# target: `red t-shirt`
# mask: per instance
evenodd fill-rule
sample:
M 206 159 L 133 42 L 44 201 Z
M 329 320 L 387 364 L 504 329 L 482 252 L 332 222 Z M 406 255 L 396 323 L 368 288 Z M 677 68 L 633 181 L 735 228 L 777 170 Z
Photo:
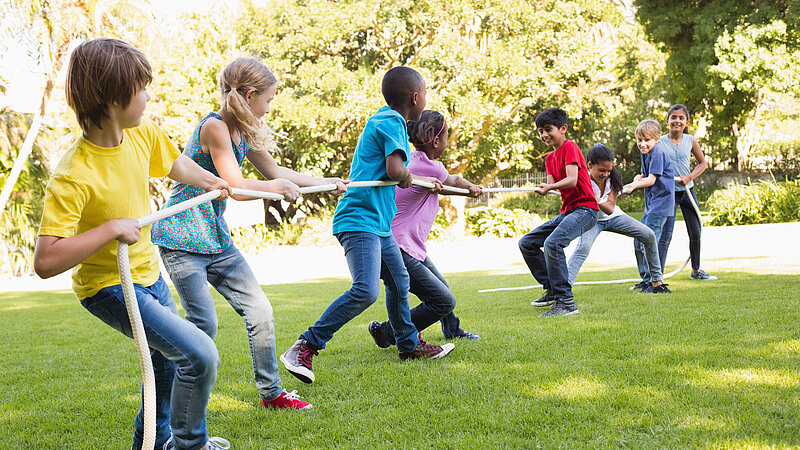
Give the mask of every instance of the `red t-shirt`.
M 590 177 L 584 157 L 579 148 L 573 141 L 566 139 L 563 145 L 545 158 L 545 163 L 547 174 L 553 176 L 556 182 L 566 178 L 566 167 L 571 164 L 579 165 L 577 185 L 572 188 L 560 189 L 562 200 L 561 215 L 577 207 L 587 207 L 593 209 L 600 210 L 592 188 Z

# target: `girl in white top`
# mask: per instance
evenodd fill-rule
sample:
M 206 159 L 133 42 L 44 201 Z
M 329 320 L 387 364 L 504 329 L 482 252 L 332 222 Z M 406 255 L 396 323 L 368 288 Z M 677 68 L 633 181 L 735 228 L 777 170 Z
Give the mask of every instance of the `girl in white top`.
M 707 167 L 707 161 L 696 139 L 687 132 L 689 118 L 688 109 L 683 105 L 677 104 L 668 109 L 667 120 L 668 134 L 661 136 L 660 141 L 672 161 L 676 177 L 675 188 L 675 210 L 680 206 L 689 237 L 689 245 L 692 271 L 691 278 L 698 280 L 714 280 L 718 278 L 707 273 L 700 268 L 701 232 L 701 220 L 688 195 L 693 197 L 695 205 L 698 201 L 693 188 L 693 179 L 700 175 Z M 665 223 L 659 244 L 659 252 L 665 255 L 669 247 L 674 229 L 675 219 L 674 214 Z M 690 166 L 690 156 L 694 156 L 697 163 L 693 171 Z
M 612 152 L 605 146 L 597 143 L 586 155 L 587 163 L 593 188 L 600 210 L 596 226 L 582 234 L 579 239 L 578 247 L 569 260 L 568 264 L 570 284 L 574 284 L 576 276 L 589 253 L 592 246 L 598 235 L 603 231 L 610 231 L 636 239 L 644 245 L 645 250 L 644 254 L 651 274 L 652 286 L 641 286 L 641 292 L 652 293 L 671 293 L 664 282 L 658 252 L 657 242 L 654 232 L 642 223 L 624 213 L 616 204 L 617 196 L 623 186 L 620 173 L 614 166 L 614 158 Z

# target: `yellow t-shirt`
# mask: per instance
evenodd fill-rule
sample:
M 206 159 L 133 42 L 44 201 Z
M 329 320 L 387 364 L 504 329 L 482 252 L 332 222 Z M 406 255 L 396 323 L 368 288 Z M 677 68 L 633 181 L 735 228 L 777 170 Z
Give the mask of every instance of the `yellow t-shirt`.
M 71 237 L 92 229 L 108 221 L 122 217 L 139 218 L 152 212 L 149 200 L 149 176 L 162 177 L 167 175 L 180 152 L 164 132 L 151 121 L 143 117 L 140 126 L 124 130 L 121 146 L 110 148 L 98 147 L 81 136 L 59 162 L 48 183 L 39 234 L 60 237 Z M 116 241 L 112 241 L 75 267 L 72 274 L 73 289 L 79 299 L 93 296 L 102 288 L 120 283 L 116 259 Z M 129 247 L 130 266 L 134 283 L 149 287 L 157 281 L 159 274 L 158 259 L 150 238 L 150 226 L 142 228 L 139 241 Z

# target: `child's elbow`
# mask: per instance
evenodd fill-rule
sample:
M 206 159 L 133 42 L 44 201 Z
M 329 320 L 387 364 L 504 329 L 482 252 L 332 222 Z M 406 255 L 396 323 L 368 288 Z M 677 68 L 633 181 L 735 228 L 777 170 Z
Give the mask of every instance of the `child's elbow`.
M 46 279 L 57 275 L 48 265 L 39 258 L 34 258 L 33 267 L 35 272 L 38 277 L 42 279 Z

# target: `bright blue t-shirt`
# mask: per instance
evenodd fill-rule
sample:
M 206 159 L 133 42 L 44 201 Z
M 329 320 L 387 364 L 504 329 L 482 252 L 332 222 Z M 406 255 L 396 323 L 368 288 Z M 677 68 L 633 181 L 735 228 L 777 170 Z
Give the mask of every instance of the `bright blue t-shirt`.
M 406 121 L 399 113 L 385 105 L 369 119 L 359 139 L 353 158 L 349 181 L 370 181 L 377 180 L 392 181 L 386 171 L 386 157 L 400 149 L 406 166 L 410 157 L 410 149 Z M 392 236 L 391 224 L 397 210 L 395 202 L 395 186 L 349 188 L 339 201 L 334 216 L 332 226 L 334 234 L 351 231 L 369 232 L 382 237 Z
M 672 216 L 675 214 L 674 193 L 674 172 L 672 163 L 670 158 L 666 152 L 663 144 L 659 141 L 647 154 L 641 154 L 641 172 L 643 177 L 647 177 L 652 174 L 657 175 L 655 183 L 651 186 L 644 188 L 645 209 L 645 213 L 650 214 L 656 214 L 664 216 Z

